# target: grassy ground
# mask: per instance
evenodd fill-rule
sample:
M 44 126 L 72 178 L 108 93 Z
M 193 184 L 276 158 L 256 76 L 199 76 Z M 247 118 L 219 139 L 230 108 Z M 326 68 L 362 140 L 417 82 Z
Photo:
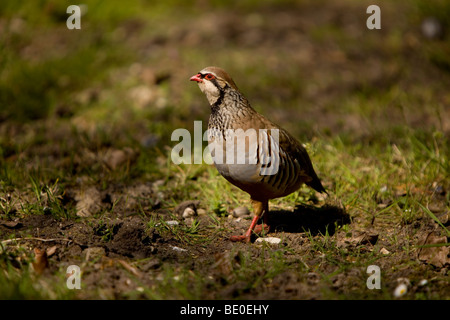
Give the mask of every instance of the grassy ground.
M 368 1 L 268 1 L 172 1 L 157 2 L 85 1 L 87 10 L 81 18 L 81 30 L 67 30 L 65 1 L 18 2 L 9 0 L 0 2 L 0 241 L 0 299 L 23 299 L 392 299 L 399 282 L 408 282 L 408 291 L 400 299 L 449 299 L 449 216 L 450 53 L 449 41 L 450 6 L 444 1 L 380 2 L 382 30 L 367 30 L 366 25 Z M 306 187 L 287 197 L 271 201 L 270 216 L 276 228 L 272 236 L 282 239 L 279 245 L 230 243 L 227 237 L 244 231 L 250 223 L 250 216 L 238 219 L 229 216 L 236 207 L 250 206 L 248 196 L 225 181 L 211 165 L 174 165 L 170 159 L 172 130 L 183 127 L 193 132 L 194 121 L 201 120 L 205 129 L 209 113 L 206 98 L 188 78 L 209 64 L 226 68 L 256 109 L 288 130 L 308 146 L 313 163 L 330 195 L 324 198 Z M 420 26 L 427 17 L 437 18 L 444 33 L 434 38 L 425 37 Z M 81 290 L 68 290 L 66 283 L 68 265 L 79 265 L 81 272 Z M 367 289 L 367 269 L 371 264 L 381 267 L 381 289 Z M 192 218 L 182 218 L 186 205 L 198 213 Z

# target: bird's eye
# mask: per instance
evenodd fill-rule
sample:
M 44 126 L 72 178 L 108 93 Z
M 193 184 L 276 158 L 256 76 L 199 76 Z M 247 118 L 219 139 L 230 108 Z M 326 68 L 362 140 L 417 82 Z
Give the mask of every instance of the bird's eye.
M 206 80 L 212 80 L 216 77 L 214 75 L 209 73 L 210 74 L 206 74 L 205 77 Z

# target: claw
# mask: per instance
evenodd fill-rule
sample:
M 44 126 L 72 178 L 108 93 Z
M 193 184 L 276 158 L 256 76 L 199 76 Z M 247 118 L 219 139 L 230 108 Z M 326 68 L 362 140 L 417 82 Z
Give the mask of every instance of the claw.
M 268 209 L 268 201 L 263 202 L 254 200 L 252 200 L 253 207 L 255 212 L 255 215 L 252 220 L 250 226 L 247 231 L 244 235 L 236 236 L 231 236 L 229 240 L 236 242 L 244 242 L 248 243 L 251 242 L 251 238 L 253 234 L 259 234 L 263 232 L 269 232 L 270 228 L 268 224 L 268 215 L 267 217 Z M 256 225 L 259 219 L 264 214 L 264 225 Z
M 263 233 L 268 233 L 270 229 L 270 226 L 266 224 L 262 224 L 254 227 L 253 231 L 249 230 L 245 235 L 239 235 L 231 236 L 230 239 L 231 241 L 236 242 L 243 242 L 247 243 L 251 242 L 251 237 L 252 233 L 260 235 L 259 234 Z
M 231 236 L 230 239 L 231 241 L 236 242 L 244 242 L 249 243 L 251 239 L 245 235 L 237 235 L 235 236 Z
M 266 224 L 262 224 L 255 226 L 255 227 L 253 231 L 255 233 L 259 235 L 259 234 L 264 233 L 268 233 L 270 230 L 270 226 Z

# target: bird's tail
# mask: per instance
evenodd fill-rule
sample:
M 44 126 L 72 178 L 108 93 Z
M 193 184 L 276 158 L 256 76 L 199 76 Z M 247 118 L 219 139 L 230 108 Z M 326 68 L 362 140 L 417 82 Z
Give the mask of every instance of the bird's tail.
M 306 184 L 314 189 L 319 192 L 329 194 L 323 186 L 320 180 L 315 173 L 312 176 L 312 180 L 306 183 Z

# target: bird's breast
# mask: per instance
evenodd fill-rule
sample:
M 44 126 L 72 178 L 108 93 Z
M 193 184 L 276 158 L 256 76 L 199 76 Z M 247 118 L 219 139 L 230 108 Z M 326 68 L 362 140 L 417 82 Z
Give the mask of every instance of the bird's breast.
M 278 132 L 272 130 L 260 129 L 249 129 L 245 130 L 241 129 L 218 129 L 210 128 L 208 135 L 210 153 L 216 167 L 220 174 L 224 176 L 230 182 L 252 195 L 258 196 L 261 195 L 268 198 L 273 198 L 285 195 L 287 191 L 297 187 L 298 183 L 297 174 L 297 168 L 295 164 L 288 161 L 285 152 L 280 148 Z

